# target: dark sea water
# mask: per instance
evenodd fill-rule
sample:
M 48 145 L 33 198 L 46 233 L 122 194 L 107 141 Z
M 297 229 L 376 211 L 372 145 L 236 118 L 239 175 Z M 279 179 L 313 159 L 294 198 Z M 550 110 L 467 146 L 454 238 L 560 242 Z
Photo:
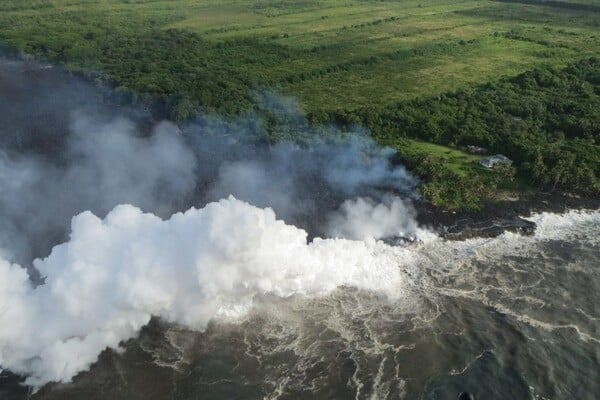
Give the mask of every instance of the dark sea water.
M 447 242 L 436 239 L 408 247 L 397 262 L 407 278 L 394 299 L 345 287 L 323 298 L 263 298 L 243 321 L 215 321 L 206 332 L 200 333 L 155 321 L 135 340 L 127 342 L 123 354 L 105 351 L 90 371 L 79 374 L 72 384 L 48 385 L 36 394 L 28 393 L 31 399 L 418 399 L 457 399 L 461 392 L 468 392 L 477 399 L 597 399 L 600 392 L 600 213 L 571 212 L 563 215 L 541 214 L 531 217 L 539 225 L 535 237 L 524 237 L 508 233 L 494 239 L 476 239 L 460 242 Z M 28 391 L 11 385 L 6 377 L 0 384 L 1 399 L 25 399 Z

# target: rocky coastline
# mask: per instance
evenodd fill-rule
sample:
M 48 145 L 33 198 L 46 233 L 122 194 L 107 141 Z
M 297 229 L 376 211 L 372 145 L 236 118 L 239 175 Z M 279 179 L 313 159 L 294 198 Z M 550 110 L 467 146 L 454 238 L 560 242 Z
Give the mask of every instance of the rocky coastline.
M 527 235 L 534 235 L 536 227 L 535 223 L 525 219 L 535 213 L 545 212 L 564 213 L 570 210 L 600 210 L 600 199 L 581 197 L 566 193 L 550 193 L 538 192 L 531 195 L 524 195 L 514 201 L 507 201 L 489 202 L 478 212 L 453 212 L 439 208 L 426 201 L 419 201 L 414 204 L 417 211 L 417 219 L 420 225 L 428 227 L 448 240 L 463 240 L 476 237 L 490 238 L 499 236 L 507 231 Z

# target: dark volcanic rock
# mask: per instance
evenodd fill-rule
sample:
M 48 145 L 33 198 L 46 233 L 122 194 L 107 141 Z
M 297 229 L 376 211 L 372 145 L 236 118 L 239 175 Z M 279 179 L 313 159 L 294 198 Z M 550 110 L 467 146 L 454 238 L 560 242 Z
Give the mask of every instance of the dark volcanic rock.
M 30 392 L 29 388 L 23 385 L 24 379 L 5 370 L 0 372 L 0 399 L 5 400 L 20 400 L 26 398 Z
M 480 221 L 476 221 L 471 218 L 462 219 L 457 221 L 454 225 L 447 227 L 443 235 L 446 239 L 453 240 L 462 240 L 474 237 L 496 237 L 507 231 L 528 235 L 534 235 L 536 224 L 530 221 L 517 217 L 504 219 L 498 218 L 493 218 Z
M 415 206 L 417 213 L 417 220 L 420 225 L 429 227 L 437 232 L 442 236 L 450 240 L 461 240 L 476 237 L 495 237 L 507 231 L 528 235 L 534 234 L 536 228 L 535 223 L 523 219 L 536 212 L 544 212 L 563 213 L 573 209 L 586 210 L 600 210 L 600 199 L 591 197 L 581 197 L 568 194 L 539 192 L 527 197 L 523 197 L 517 201 L 490 202 L 484 206 L 482 210 L 475 212 L 451 212 L 437 207 L 425 201 L 417 202 Z

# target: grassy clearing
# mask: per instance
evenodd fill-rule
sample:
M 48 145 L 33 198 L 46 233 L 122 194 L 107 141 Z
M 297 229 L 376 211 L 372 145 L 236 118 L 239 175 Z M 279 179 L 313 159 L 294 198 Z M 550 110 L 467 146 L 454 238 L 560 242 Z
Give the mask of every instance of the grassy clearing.
M 470 154 L 464 151 L 444 146 L 421 141 L 408 139 L 399 146 L 395 146 L 399 153 L 410 158 L 421 156 L 431 155 L 444 161 L 444 164 L 452 171 L 462 176 L 466 176 L 470 172 L 480 171 L 484 168 L 479 166 L 478 162 L 483 156 Z

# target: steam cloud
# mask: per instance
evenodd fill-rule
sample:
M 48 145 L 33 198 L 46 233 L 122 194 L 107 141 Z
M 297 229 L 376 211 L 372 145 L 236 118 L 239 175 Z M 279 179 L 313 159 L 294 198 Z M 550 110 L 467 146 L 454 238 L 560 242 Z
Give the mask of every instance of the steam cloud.
M 38 387 L 50 381 L 67 381 L 90 366 L 104 348 L 117 348 L 122 341 L 134 337 L 153 315 L 202 330 L 213 317 L 243 315 L 256 295 L 320 295 L 343 285 L 391 292 L 404 280 L 395 264 L 399 251 L 374 240 L 390 236 L 413 237 L 417 229 L 410 206 L 398 196 L 409 197 L 416 181 L 392 161 L 393 151 L 379 148 L 365 136 L 315 138 L 309 147 L 287 141 L 271 147 L 243 142 L 261 122 L 250 116 L 232 121 L 206 118 L 181 130 L 166 121 L 148 130 L 143 118 L 115 116 L 103 105 L 90 100 L 94 90 L 65 78 L 53 71 L 52 95 L 34 79 L 3 71 L 0 63 L 0 89 L 8 85 L 18 96 L 20 109 L 0 95 L 0 105 L 11 104 L 8 121 L 0 131 L 0 366 L 28 377 L 26 383 Z M 304 134 L 315 136 L 300 115 L 284 116 L 300 126 Z M 39 286 L 32 282 L 27 274 L 40 274 Z M 31 126 L 31 122 L 46 118 L 51 124 Z M 87 100 L 74 112 L 81 96 Z M 326 236 L 345 239 L 319 239 L 315 236 Z M 53 107 L 54 98 L 65 102 Z
M 277 220 L 272 210 L 258 208 L 230 197 L 199 209 L 176 214 L 166 221 L 131 206 L 117 206 L 103 221 L 86 211 L 73 219 L 71 240 L 54 248 L 49 257 L 35 262 L 35 266 L 46 278 L 45 284 L 32 289 L 23 268 L 0 260 L 0 364 L 28 377 L 27 383 L 36 386 L 51 381 L 69 381 L 76 373 L 89 367 L 105 347 L 116 348 L 121 341 L 135 336 L 153 315 L 197 329 L 204 329 L 212 317 L 238 315 L 249 307 L 257 293 L 284 296 L 295 294 L 315 295 L 327 293 L 344 284 L 361 288 L 391 291 L 402 283 L 402 277 L 393 256 L 363 243 L 345 240 L 317 239 L 307 245 L 307 233 Z
M 360 197 L 352 200 L 348 200 L 343 203 L 338 211 L 331 216 L 329 223 L 330 237 L 342 237 L 351 239 L 367 241 L 372 239 L 397 237 L 409 240 L 415 240 L 415 233 L 419 230 L 416 223 L 414 210 L 398 197 L 385 196 L 382 202 L 376 202 L 369 198 Z

